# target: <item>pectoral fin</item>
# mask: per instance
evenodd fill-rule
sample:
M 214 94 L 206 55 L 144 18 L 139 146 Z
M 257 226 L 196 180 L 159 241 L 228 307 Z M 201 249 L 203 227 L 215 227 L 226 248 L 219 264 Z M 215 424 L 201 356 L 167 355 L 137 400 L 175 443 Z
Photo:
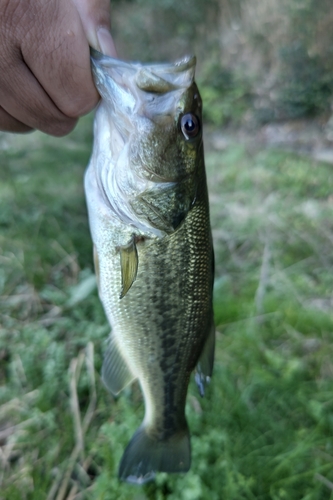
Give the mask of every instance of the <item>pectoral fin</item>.
M 132 382 L 136 377 L 131 372 L 119 348 L 115 339 L 111 334 L 108 346 L 104 358 L 102 369 L 102 379 L 106 387 L 113 395 L 117 395 L 120 391 Z
M 212 317 L 212 320 L 210 330 L 201 354 L 196 368 L 195 379 L 197 385 L 200 393 L 201 397 L 203 397 L 205 392 L 205 385 L 209 382 L 212 375 L 214 361 L 215 341 L 215 327 L 214 322 Z
M 128 245 L 123 246 L 119 248 L 120 254 L 121 268 L 122 284 L 122 288 L 120 298 L 123 298 L 129 290 L 136 279 L 138 267 L 138 256 L 134 234 L 131 240 Z

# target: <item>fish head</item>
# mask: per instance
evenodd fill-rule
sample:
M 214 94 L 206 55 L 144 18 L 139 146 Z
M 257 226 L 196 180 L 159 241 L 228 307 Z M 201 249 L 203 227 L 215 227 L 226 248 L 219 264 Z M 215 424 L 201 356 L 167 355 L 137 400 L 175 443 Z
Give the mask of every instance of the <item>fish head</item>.
M 92 67 L 95 84 L 102 98 L 95 122 L 95 136 L 100 138 L 99 152 L 103 151 L 103 158 L 109 158 L 109 165 L 101 174 L 104 191 L 114 205 L 118 199 L 118 210 L 125 211 L 126 202 L 130 211 L 135 212 L 137 217 L 147 220 L 147 215 L 139 214 L 142 195 L 154 192 L 165 193 L 177 184 L 181 185 L 179 193 L 173 196 L 173 200 L 182 197 L 181 207 L 176 204 L 173 211 L 185 214 L 195 196 L 196 173 L 202 152 L 202 103 L 198 89 L 194 81 L 196 59 L 192 55 L 172 64 L 150 64 L 130 63 L 111 58 L 94 51 L 92 55 Z M 172 214 L 173 220 L 181 220 L 177 214 Z M 171 200 L 169 193 L 164 200 Z M 171 223 L 170 230 L 175 228 Z M 154 204 L 156 200 L 150 201 Z

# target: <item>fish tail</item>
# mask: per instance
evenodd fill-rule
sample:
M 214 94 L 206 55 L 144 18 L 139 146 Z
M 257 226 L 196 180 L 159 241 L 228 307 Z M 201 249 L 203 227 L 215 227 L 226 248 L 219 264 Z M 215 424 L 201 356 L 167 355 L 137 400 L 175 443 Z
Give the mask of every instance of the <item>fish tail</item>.
M 175 433 L 166 439 L 161 440 L 148 434 L 146 427 L 143 424 L 136 432 L 129 443 L 123 455 L 119 469 L 119 478 L 128 482 L 140 485 L 154 479 L 156 472 L 179 473 L 188 471 L 190 467 L 191 459 L 190 435 L 187 427 Z

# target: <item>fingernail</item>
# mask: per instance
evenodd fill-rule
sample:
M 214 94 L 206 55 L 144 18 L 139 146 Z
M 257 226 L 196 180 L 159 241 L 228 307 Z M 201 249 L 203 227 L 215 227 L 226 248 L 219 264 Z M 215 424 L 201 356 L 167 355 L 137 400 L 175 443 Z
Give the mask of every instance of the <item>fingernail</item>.
M 105 28 L 99 28 L 97 31 L 97 38 L 100 46 L 101 52 L 105 55 L 107 55 L 113 57 L 117 57 L 117 54 L 113 40 L 113 39 L 109 31 Z

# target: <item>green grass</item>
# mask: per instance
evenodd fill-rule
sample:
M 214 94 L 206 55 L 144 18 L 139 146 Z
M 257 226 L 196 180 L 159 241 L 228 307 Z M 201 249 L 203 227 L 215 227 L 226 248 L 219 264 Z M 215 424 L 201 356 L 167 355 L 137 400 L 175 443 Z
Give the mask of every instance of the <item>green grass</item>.
M 140 389 L 135 385 L 115 399 L 106 392 L 99 378 L 104 345 L 109 329 L 97 296 L 92 267 L 91 246 L 82 187 L 82 177 L 91 149 L 91 119 L 87 117 L 67 139 L 52 139 L 37 133 L 25 136 L 0 136 L 0 462 L 0 498 L 4 500 L 74 499 L 129 500 L 202 500 L 324 500 L 333 499 L 333 297 L 333 168 L 302 157 L 272 150 L 258 151 L 234 143 L 222 151 L 207 151 L 207 168 L 210 186 L 212 219 L 216 256 L 215 314 L 217 326 L 217 346 L 214 376 L 206 397 L 200 400 L 193 381 L 188 392 L 187 413 L 192 435 L 192 469 L 184 476 L 159 474 L 155 483 L 139 488 L 118 482 L 117 470 L 121 454 L 144 414 Z

